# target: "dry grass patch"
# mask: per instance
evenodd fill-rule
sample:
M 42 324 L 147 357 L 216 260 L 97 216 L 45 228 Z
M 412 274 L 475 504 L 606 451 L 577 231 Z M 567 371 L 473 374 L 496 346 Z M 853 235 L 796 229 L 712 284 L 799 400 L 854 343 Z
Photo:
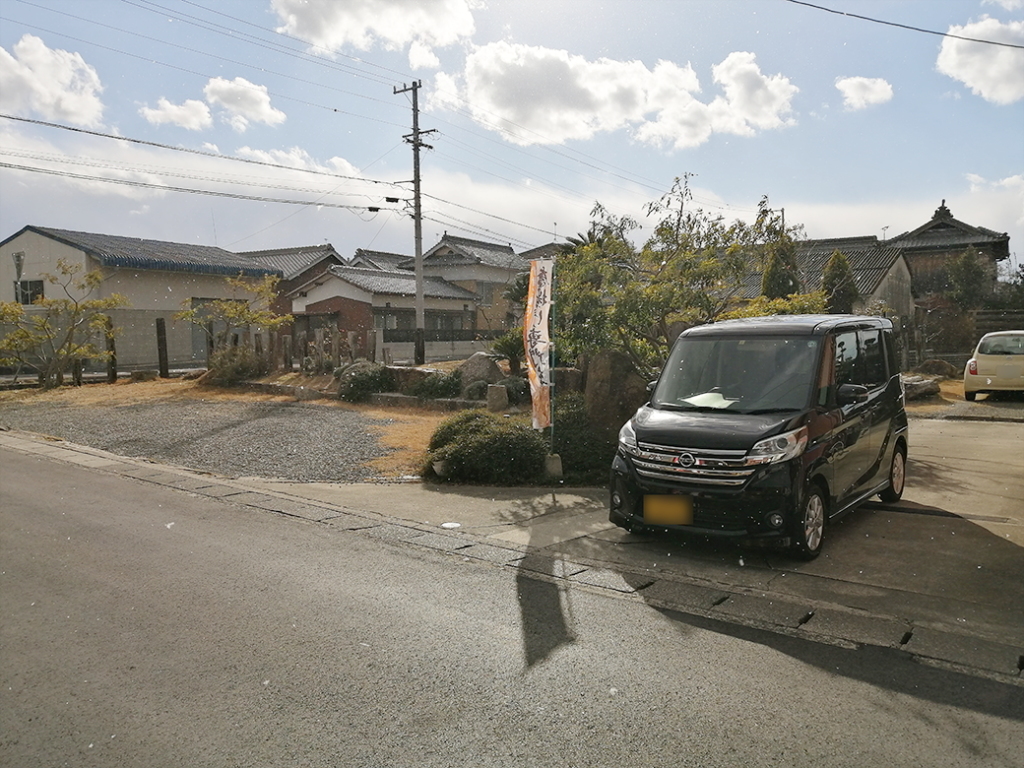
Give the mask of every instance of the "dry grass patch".
M 944 379 L 939 381 L 940 392 L 930 397 L 907 401 L 906 409 L 909 414 L 923 416 L 942 412 L 956 403 L 964 400 L 962 379 Z
M 0 392 L 0 403 L 15 402 L 24 404 L 41 403 L 61 403 L 70 405 L 118 407 L 141 403 L 195 401 L 233 401 L 285 402 L 295 400 L 290 397 L 216 387 L 181 379 L 159 379 L 147 382 L 132 382 L 127 379 L 120 379 L 116 384 L 87 384 L 80 387 L 66 386 L 47 391 L 35 389 L 11 390 Z
M 416 409 L 403 410 L 399 412 L 382 410 L 376 407 L 362 406 L 351 406 L 365 415 L 386 422 L 374 426 L 383 445 L 392 450 L 390 454 L 371 460 L 368 464 L 380 477 L 391 480 L 412 476 L 417 476 L 426 458 L 429 441 L 438 425 L 449 413 Z

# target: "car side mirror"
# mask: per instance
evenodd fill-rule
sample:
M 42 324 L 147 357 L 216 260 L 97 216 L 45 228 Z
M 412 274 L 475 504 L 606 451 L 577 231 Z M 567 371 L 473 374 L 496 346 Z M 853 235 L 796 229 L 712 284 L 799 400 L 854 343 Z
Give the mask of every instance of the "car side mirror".
M 658 383 L 658 380 L 648 382 L 646 387 L 646 391 L 648 395 L 652 394 Z
M 851 384 L 843 384 L 838 388 L 837 395 L 837 403 L 841 406 L 865 402 L 868 398 L 868 390 L 866 386 Z

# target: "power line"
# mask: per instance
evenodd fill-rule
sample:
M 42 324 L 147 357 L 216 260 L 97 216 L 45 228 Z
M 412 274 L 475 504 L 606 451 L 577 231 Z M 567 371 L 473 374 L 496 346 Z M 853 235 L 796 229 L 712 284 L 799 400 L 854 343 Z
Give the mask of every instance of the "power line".
M 941 32 L 903 24 L 833 9 L 800 0 L 785 0 L 791 3 L 838 15 L 922 33 L 951 38 L 983 44 L 1007 47 L 1018 49 L 1024 49 L 1024 45 L 998 41 L 969 37 L 946 32 Z
M 0 155 L 53 162 L 68 165 L 75 165 L 136 173 L 156 174 L 193 181 L 206 181 L 218 183 L 260 187 L 292 192 L 334 194 L 347 197 L 370 197 L 363 193 L 333 192 L 323 193 L 322 188 L 308 187 L 300 187 L 263 180 L 238 176 L 233 177 L 202 175 L 164 168 L 159 166 L 135 165 L 113 161 L 102 161 L 88 158 L 54 154 L 30 152 L 0 148 Z
M 480 215 L 486 216 L 493 219 L 520 227 L 533 230 L 544 234 L 554 236 L 553 232 L 493 214 L 488 213 L 457 203 L 440 198 L 423 192 L 423 196 L 432 200 Z
M 334 49 L 327 49 L 320 46 L 314 46 L 315 49 L 334 55 L 339 55 L 364 65 L 381 70 L 388 74 L 380 76 L 380 82 L 385 83 L 389 82 L 392 77 L 406 78 L 408 74 L 375 63 Z M 276 35 L 307 45 L 309 42 L 276 30 L 271 30 L 244 19 L 210 8 L 189 0 L 181 0 L 186 4 L 255 28 L 265 32 L 269 31 Z M 150 0 L 141 0 L 148 4 L 157 5 Z M 369 77 L 363 74 L 359 76 Z
M 197 17 L 181 13 L 148 0 L 120 0 L 125 4 L 150 12 L 166 13 L 176 20 L 242 42 L 294 57 L 309 63 L 335 69 L 376 82 L 383 81 L 353 67 L 340 66 L 222 25 L 204 21 Z M 580 165 L 660 193 L 665 190 L 660 185 L 571 148 L 559 149 L 539 143 L 541 150 Z M 28 27 L 67 38 L 113 52 L 205 78 L 213 77 L 208 74 L 129 52 L 25 22 L 19 22 Z M 230 59 L 198 49 L 158 40 L 174 47 L 237 65 L 252 68 L 278 76 L 384 104 L 390 103 L 372 97 L 347 91 Z M 507 141 L 501 141 L 442 119 L 436 118 L 440 122 L 503 147 L 567 170 L 565 166 L 554 163 Z M 273 96 L 337 113 L 403 128 L 399 124 L 273 92 Z M 511 135 L 512 131 L 500 124 L 481 119 L 480 113 L 494 114 L 478 108 L 472 111 L 460 106 L 454 110 L 474 122 L 503 135 Z M 149 40 L 154 38 L 135 32 L 114 27 L 24 0 L 18 0 L 24 4 Z M 296 38 L 203 6 L 190 1 L 188 4 L 290 40 L 305 42 Z M 390 72 L 396 71 L 334 50 L 320 48 L 333 55 L 341 55 L 363 64 Z M 511 126 L 548 142 L 548 138 L 539 132 L 505 120 Z M 458 94 L 453 94 L 460 104 L 473 105 Z M 597 178 L 583 172 L 584 178 Z M 617 185 L 611 184 L 616 188 L 631 191 Z M 596 179 L 607 183 L 607 179 Z M 570 152 L 581 156 L 573 157 Z
M 445 214 L 438 213 L 434 215 L 424 215 L 422 219 L 436 222 L 447 227 L 466 232 L 483 237 L 494 238 L 501 242 L 527 247 L 533 247 L 531 243 L 482 227 L 478 226 L 464 220 Z M 449 221 L 443 220 L 434 216 L 440 216 Z
M 334 203 L 286 199 L 242 194 L 164 185 L 127 179 L 121 179 L 72 173 L 71 172 L 0 162 L 0 168 L 5 168 L 88 181 L 94 181 L 162 191 L 170 191 L 235 199 L 296 205 L 344 209 L 356 212 L 363 211 L 377 213 L 380 209 L 375 206 L 357 206 Z
M 261 161 L 248 158 L 234 157 L 206 151 L 174 146 L 151 141 L 121 136 L 39 120 L 0 113 L 0 118 L 58 129 L 104 138 L 206 157 L 311 174 L 372 184 L 379 184 L 404 189 L 398 183 L 346 175 Z
M 140 55 L 57 31 L 23 21 L 17 21 L 25 26 L 89 45 L 118 54 L 207 79 L 213 79 L 217 76 L 162 61 L 149 56 Z M 395 127 L 403 127 L 398 124 L 381 119 L 371 117 L 306 100 L 278 92 L 273 92 L 268 89 L 264 93 L 277 98 L 336 113 L 380 123 Z M 253 90 L 264 92 L 261 88 L 253 86 Z
M 125 35 L 129 35 L 145 40 L 158 43 L 187 52 L 194 53 L 238 66 L 244 67 L 298 82 L 323 88 L 346 95 L 385 105 L 392 106 L 391 102 L 314 81 L 301 78 L 286 73 L 274 71 L 258 65 L 225 57 L 199 49 L 172 42 L 166 39 L 149 36 L 136 31 L 115 26 L 53 8 L 47 8 L 25 0 L 17 0 L 23 4 L 51 12 Z M 329 63 L 282 46 L 272 46 L 268 44 L 259 46 L 311 63 L 317 63 L 349 74 L 362 75 L 358 71 L 346 72 L 352 68 L 330 67 Z M 245 41 L 255 45 L 261 45 L 257 39 Z M 24 22 L 18 22 L 37 29 L 43 28 Z M 71 38 L 94 45 L 98 44 L 76 38 Z M 54 34 L 67 36 L 62 33 L 45 30 Z M 107 49 L 122 53 L 126 53 L 115 49 Z M 146 8 L 140 10 L 152 10 Z
M 544 151 L 613 176 L 660 193 L 665 190 L 654 181 L 617 167 L 585 153 L 569 148 L 561 150 L 540 143 L 539 148 Z M 482 120 L 478 113 L 487 113 L 496 119 L 500 116 L 477 107 L 475 113 L 461 106 L 454 110 L 475 122 L 503 135 L 511 135 L 512 131 L 498 123 Z M 254 23 L 204 6 L 189 0 L 181 0 L 190 5 L 272 34 L 299 42 L 307 42 L 290 35 L 266 28 Z M 321 50 L 334 55 L 340 55 L 365 65 L 398 75 L 404 80 L 406 76 L 395 70 L 349 55 L 337 50 L 314 46 L 317 50 Z M 221 25 L 212 25 L 221 29 L 204 26 L 206 22 L 200 23 L 197 17 L 179 14 L 177 19 L 220 34 L 228 34 L 233 37 L 236 31 Z M 144 10 L 152 10 L 144 6 L 152 6 L 168 13 L 178 13 L 149 0 L 141 0 L 137 3 L 130 0 L 121 1 Z M 547 142 L 552 141 L 541 133 L 502 118 L 502 122 Z M 483 134 L 479 134 L 439 118 L 438 121 L 490 141 L 495 141 Z M 534 157 L 538 157 L 515 145 L 504 142 L 502 146 Z M 327 66 L 321 59 L 304 57 L 306 61 L 320 65 Z M 449 94 L 456 97 L 460 104 L 473 105 L 458 94 Z M 274 46 L 273 49 L 293 55 L 297 54 L 290 49 Z M 371 79 L 369 76 L 347 66 L 345 70 L 355 70 L 350 73 Z M 237 32 L 251 41 L 264 42 L 259 38 Z M 587 160 L 574 157 L 569 153 L 574 153 Z M 229 30 L 221 33 L 220 29 Z

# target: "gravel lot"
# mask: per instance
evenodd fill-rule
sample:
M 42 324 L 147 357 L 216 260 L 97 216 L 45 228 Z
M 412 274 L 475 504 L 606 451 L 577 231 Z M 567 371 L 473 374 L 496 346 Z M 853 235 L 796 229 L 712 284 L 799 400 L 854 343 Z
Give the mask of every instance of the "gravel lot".
M 274 402 L 151 402 L 114 406 L 80 406 L 61 403 L 0 403 L 0 426 L 50 435 L 127 457 L 142 458 L 230 476 L 255 476 L 305 482 L 364 482 L 379 479 L 364 463 L 389 452 L 379 441 L 373 427 L 385 423 L 352 411 L 300 403 Z

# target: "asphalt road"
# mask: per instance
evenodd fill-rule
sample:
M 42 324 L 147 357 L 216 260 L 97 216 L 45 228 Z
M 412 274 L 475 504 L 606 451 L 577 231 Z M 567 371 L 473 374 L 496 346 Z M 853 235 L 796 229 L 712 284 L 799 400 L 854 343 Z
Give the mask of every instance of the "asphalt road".
M 639 599 L 563 586 L 525 567 L 511 568 L 375 538 L 372 530 L 299 520 L 3 449 L 0 530 L 0 766 L 358 766 L 832 766 L 1018 766 L 1024 750 L 1024 695 L 1019 687 L 915 663 L 895 650 L 869 647 L 849 650 L 654 609 Z

